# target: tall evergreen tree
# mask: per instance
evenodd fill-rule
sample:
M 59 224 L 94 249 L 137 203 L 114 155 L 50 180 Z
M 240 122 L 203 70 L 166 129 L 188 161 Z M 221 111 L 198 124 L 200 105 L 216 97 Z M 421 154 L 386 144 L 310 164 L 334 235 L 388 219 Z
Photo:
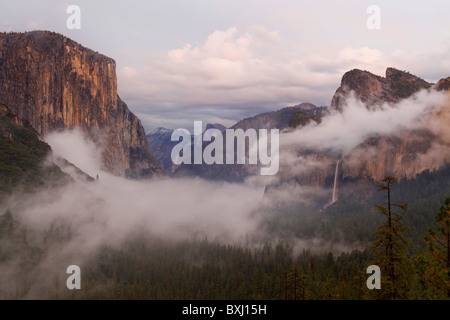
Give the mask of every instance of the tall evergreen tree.
M 395 177 L 386 176 L 378 186 L 378 191 L 386 191 L 387 202 L 382 205 L 376 205 L 376 209 L 381 213 L 386 216 L 386 222 L 377 228 L 375 235 L 375 240 L 372 245 L 371 248 L 375 258 L 375 264 L 380 267 L 382 274 L 382 285 L 381 289 L 377 294 L 378 298 L 385 299 L 405 299 L 409 290 L 410 272 L 411 264 L 407 257 L 407 251 L 406 249 L 407 241 L 403 234 L 408 228 L 402 224 L 403 217 L 393 211 L 394 208 L 398 208 L 403 211 L 407 211 L 407 203 L 397 204 L 392 202 L 391 195 L 391 186 L 398 181 Z
M 440 208 L 436 216 L 436 221 L 438 225 L 437 230 L 429 230 L 425 240 L 428 245 L 428 254 L 429 258 L 425 274 L 425 280 L 429 293 L 432 298 L 450 298 L 450 197 L 446 197 L 444 204 Z

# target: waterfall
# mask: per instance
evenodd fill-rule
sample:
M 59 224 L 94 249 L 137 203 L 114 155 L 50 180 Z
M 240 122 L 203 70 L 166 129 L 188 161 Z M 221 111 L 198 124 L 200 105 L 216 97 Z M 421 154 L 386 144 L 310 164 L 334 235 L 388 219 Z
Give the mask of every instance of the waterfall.
M 335 171 L 334 179 L 334 183 L 332 197 L 332 203 L 336 202 L 337 200 L 337 192 L 336 194 L 337 188 L 337 179 L 338 171 L 339 161 L 341 160 L 337 160 Z

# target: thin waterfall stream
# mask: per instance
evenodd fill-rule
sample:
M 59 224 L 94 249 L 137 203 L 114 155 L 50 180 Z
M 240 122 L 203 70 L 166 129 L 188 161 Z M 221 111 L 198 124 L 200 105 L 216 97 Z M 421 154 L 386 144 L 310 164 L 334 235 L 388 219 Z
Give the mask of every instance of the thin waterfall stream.
M 337 179 L 339 163 L 340 160 L 337 160 L 336 165 L 334 179 L 334 183 L 332 197 L 332 203 L 336 202 L 337 200 Z

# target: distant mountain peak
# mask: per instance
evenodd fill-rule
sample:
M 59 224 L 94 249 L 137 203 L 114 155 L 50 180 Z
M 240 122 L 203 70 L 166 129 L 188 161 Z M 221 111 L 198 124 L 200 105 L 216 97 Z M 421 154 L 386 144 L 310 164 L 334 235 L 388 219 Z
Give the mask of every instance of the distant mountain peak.
M 158 135 L 170 132 L 174 131 L 173 130 L 162 127 L 159 127 L 155 129 L 148 133 L 147 136 L 152 135 L 156 135 L 154 134 Z
M 311 103 L 303 103 L 293 106 L 294 108 L 298 108 L 302 111 L 308 111 L 313 110 L 319 107 L 317 107 L 317 106 Z
M 316 105 L 309 103 L 302 103 L 294 106 L 285 107 L 275 111 L 272 111 L 259 114 L 252 117 L 246 118 L 233 125 L 232 129 L 242 128 L 240 129 L 246 130 L 250 128 L 257 129 L 267 129 L 276 128 L 281 130 L 289 127 L 289 123 L 293 114 L 299 111 L 310 114 L 314 115 L 321 116 L 326 107 L 317 107 Z
M 205 131 L 209 129 L 217 129 L 221 131 L 223 131 L 227 129 L 227 127 L 223 125 L 218 123 L 213 123 L 215 124 L 208 123 L 206 126 Z

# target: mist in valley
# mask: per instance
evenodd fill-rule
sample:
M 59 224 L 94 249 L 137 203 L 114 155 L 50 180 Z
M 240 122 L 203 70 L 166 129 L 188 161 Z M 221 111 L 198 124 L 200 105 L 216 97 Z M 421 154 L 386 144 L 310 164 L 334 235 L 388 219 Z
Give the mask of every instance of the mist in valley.
M 305 126 L 280 133 L 280 173 L 275 177 L 251 176 L 243 184 L 203 180 L 198 178 L 180 179 L 161 177 L 150 180 L 132 180 L 112 175 L 102 170 L 101 161 L 102 148 L 87 139 L 81 130 L 75 129 L 52 133 L 43 139 L 53 148 L 53 159 L 64 158 L 95 179 L 87 181 L 73 170 L 66 169 L 74 181 L 58 189 L 43 189 L 30 194 L 14 194 L 2 205 L 1 212 L 10 212 L 15 229 L 15 239 L 2 238 L 4 260 L 0 264 L 0 296 L 9 297 L 21 287 L 24 291 L 22 298 L 42 297 L 65 284 L 67 266 L 75 264 L 84 267 L 104 247 L 120 248 L 130 239 L 144 237 L 171 242 L 208 241 L 256 249 L 268 243 L 289 242 L 296 256 L 306 249 L 321 253 L 332 252 L 336 254 L 362 248 L 368 243 L 346 240 L 330 241 L 317 232 L 303 238 L 285 230 L 283 226 L 267 227 L 267 221 L 276 221 L 282 209 L 291 205 L 300 214 L 315 214 L 311 208 L 320 211 L 332 204 L 330 198 L 337 182 L 323 186 L 292 182 L 289 178 L 316 170 L 323 172 L 332 168 L 331 174 L 336 181 L 335 161 L 344 157 L 352 164 L 364 161 L 376 150 L 361 148 L 362 144 L 371 136 L 387 136 L 404 137 L 416 130 L 428 130 L 437 137 L 426 153 L 415 159 L 418 167 L 430 160 L 438 167 L 449 161 L 448 128 L 448 96 L 442 93 L 423 91 L 395 105 L 383 105 L 374 110 L 368 110 L 362 102 L 350 98 L 342 112 L 330 111 L 319 124 L 312 122 Z M 334 232 L 344 235 L 347 230 L 341 229 Z M 312 150 L 317 153 L 302 153 L 301 150 Z M 205 263 L 192 258 L 192 264 Z M 346 193 L 343 186 L 339 193 Z M 316 157 L 321 152 L 324 156 Z

